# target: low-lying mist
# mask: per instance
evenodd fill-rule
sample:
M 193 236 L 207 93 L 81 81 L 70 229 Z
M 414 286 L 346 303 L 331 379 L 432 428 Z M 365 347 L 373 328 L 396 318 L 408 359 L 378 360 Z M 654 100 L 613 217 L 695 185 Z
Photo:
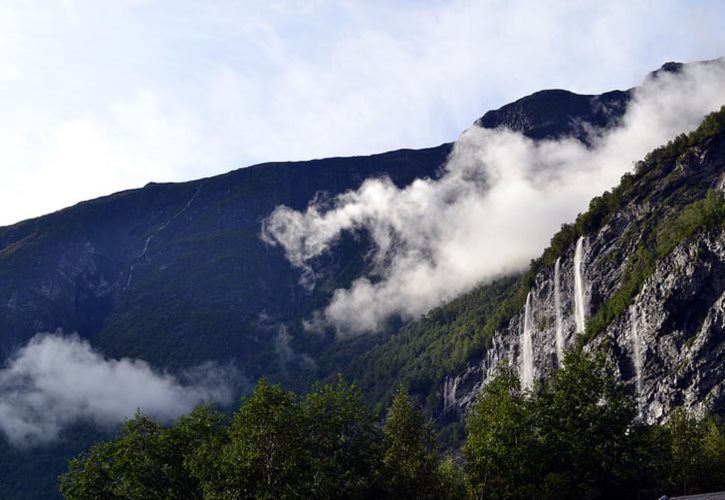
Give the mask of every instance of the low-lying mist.
M 235 369 L 208 363 L 175 376 L 154 370 L 146 361 L 125 358 L 118 360 L 108 359 L 92 349 L 89 343 L 75 335 L 67 336 L 57 334 L 38 334 L 12 358 L 0 372 L 0 430 L 14 446 L 26 446 L 50 442 L 56 439 L 63 428 L 75 422 L 86 421 L 109 427 L 117 424 L 127 417 L 132 417 L 138 409 L 165 422 L 188 412 L 197 404 L 213 401 L 223 404 L 229 404 L 234 396 L 233 385 L 239 378 Z
M 329 251 L 345 233 L 367 233 L 373 245 L 368 274 L 357 278 L 348 289 L 336 289 L 329 304 L 305 324 L 310 329 L 333 327 L 342 336 L 381 330 L 393 315 L 410 320 L 486 281 L 521 269 L 542 251 L 562 223 L 571 221 L 588 206 L 589 199 L 616 185 L 622 175 L 632 169 L 632 163 L 679 134 L 694 129 L 706 114 L 725 104 L 725 62 L 686 65 L 681 73 L 660 73 L 637 88 L 619 127 L 589 131 L 589 147 L 574 139 L 534 141 L 507 129 L 487 130 L 473 125 L 460 136 L 439 180 L 421 179 L 400 190 L 387 178 L 368 179 L 355 191 L 346 192 L 327 202 L 312 201 L 304 212 L 280 206 L 264 221 L 261 236 L 267 243 L 281 245 L 289 262 L 301 270 L 303 284 L 314 284 L 316 258 Z

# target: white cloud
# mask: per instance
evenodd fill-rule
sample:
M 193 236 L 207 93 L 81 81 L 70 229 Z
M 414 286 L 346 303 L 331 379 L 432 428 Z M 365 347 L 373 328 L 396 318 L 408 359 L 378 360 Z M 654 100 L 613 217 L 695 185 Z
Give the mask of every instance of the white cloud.
M 89 343 L 76 336 L 63 336 L 59 334 L 38 334 L 10 360 L 0 372 L 0 429 L 12 444 L 22 446 L 53 441 L 65 426 L 83 420 L 106 426 L 111 426 L 134 414 L 138 408 L 150 416 L 166 421 L 188 412 L 197 404 L 212 401 L 228 404 L 233 396 L 233 386 L 238 377 L 233 368 L 222 368 L 213 364 L 205 364 L 176 376 L 156 371 L 145 361 L 125 358 L 118 360 L 108 359 L 92 349 Z
M 255 162 L 371 153 L 403 147 L 422 147 L 448 141 L 482 112 L 541 88 L 564 87 L 583 92 L 597 92 L 632 85 L 640 75 L 667 60 L 706 59 L 725 52 L 723 5 L 717 2 L 635 1 L 600 2 L 467 0 L 428 2 L 232 2 L 117 2 L 7 3 L 0 6 L 0 69 L 0 225 L 50 211 L 84 199 L 155 181 L 172 181 L 219 173 Z
M 619 178 L 650 150 L 695 127 L 705 115 L 725 103 L 725 59 L 716 64 L 691 66 L 681 75 L 666 74 L 646 81 L 635 94 L 620 127 L 594 134 L 591 149 L 572 139 L 535 142 L 508 130 L 488 130 L 473 126 L 458 139 L 443 176 L 437 180 L 418 180 L 401 190 L 386 179 L 368 179 L 358 190 L 344 193 L 325 206 L 313 201 L 303 213 L 279 206 L 265 222 L 262 238 L 283 247 L 290 262 L 303 270 L 303 281 L 314 280 L 314 259 L 329 250 L 347 232 L 367 232 L 374 245 L 371 276 L 356 279 L 349 289 L 337 289 L 330 303 L 308 326 L 335 326 L 340 336 L 380 330 L 393 314 L 411 319 L 484 281 L 521 268 L 541 251 L 562 222 L 571 221 L 579 211 L 584 210 L 592 197 L 617 184 Z

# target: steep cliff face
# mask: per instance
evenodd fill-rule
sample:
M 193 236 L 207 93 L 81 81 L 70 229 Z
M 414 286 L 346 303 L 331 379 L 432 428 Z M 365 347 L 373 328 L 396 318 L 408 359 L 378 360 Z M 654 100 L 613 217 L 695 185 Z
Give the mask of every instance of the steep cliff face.
M 636 392 L 642 418 L 649 422 L 662 421 L 675 407 L 684 407 L 701 414 L 707 411 L 725 414 L 725 290 L 725 233 L 722 220 L 672 240 L 672 225 L 693 224 L 704 198 L 719 199 L 714 191 L 722 191 L 725 168 L 725 136 L 721 135 L 651 158 L 640 164 L 637 175 L 623 180 L 622 202 L 605 216 L 597 228 L 572 241 L 554 264 L 540 269 L 535 276 L 526 302 L 517 314 L 494 333 L 492 344 L 481 358 L 470 361 L 463 370 L 446 376 L 437 390 L 439 418 L 446 420 L 463 416 L 479 392 L 494 375 L 498 364 L 504 362 L 517 367 L 526 385 L 528 372 L 537 380 L 560 363 L 560 350 L 580 340 L 586 350 L 604 350 L 615 372 Z M 623 290 L 633 282 L 632 275 L 641 272 L 642 282 L 625 297 Z M 648 246 L 656 246 L 661 255 L 652 249 L 648 258 L 637 258 L 646 254 Z M 583 314 L 587 329 L 578 316 Z
M 725 368 L 722 363 L 725 350 L 725 233 L 720 231 L 704 234 L 682 245 L 661 261 L 655 272 L 646 282 L 629 310 L 607 329 L 603 340 L 610 342 L 610 354 L 614 357 L 622 377 L 630 382 L 637 392 L 643 418 L 650 422 L 658 421 L 670 414 L 673 409 L 681 406 L 701 414 L 707 411 L 722 414 L 725 410 Z

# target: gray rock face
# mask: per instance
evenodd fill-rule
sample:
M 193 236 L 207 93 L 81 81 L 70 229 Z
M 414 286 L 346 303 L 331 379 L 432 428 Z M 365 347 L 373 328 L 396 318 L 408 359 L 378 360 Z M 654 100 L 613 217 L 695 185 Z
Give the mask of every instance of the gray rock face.
M 638 396 L 645 421 L 652 422 L 663 420 L 675 407 L 684 407 L 700 414 L 709 411 L 721 413 L 725 410 L 725 335 L 725 232 L 721 231 L 704 235 L 680 246 L 660 262 L 654 274 L 647 280 L 632 307 L 634 314 L 621 317 L 607 329 L 605 338 L 612 343 L 611 353 L 620 352 L 627 354 L 615 357 L 623 379 L 636 383 L 629 367 L 634 356 L 631 335 L 634 327 L 638 330 L 642 355 L 641 392 Z
M 648 422 L 664 421 L 674 408 L 683 407 L 700 414 L 707 411 L 725 414 L 725 235 L 725 231 L 717 229 L 698 234 L 683 241 L 670 253 L 657 261 L 654 273 L 647 278 L 627 310 L 609 324 L 585 349 L 604 348 L 614 370 L 638 397 L 642 419 Z M 690 202 L 703 197 L 708 189 L 721 189 L 725 160 L 723 140 L 710 141 L 702 150 L 689 151 L 654 175 L 638 181 L 633 197 L 611 216 L 603 227 L 585 237 L 581 265 L 584 278 L 584 305 L 587 318 L 591 318 L 603 303 L 618 291 L 628 256 L 634 252 L 644 232 L 652 230 L 653 220 L 661 220 L 671 214 L 673 192 Z M 439 410 L 443 417 L 463 416 L 481 390 L 495 373 L 498 364 L 505 361 L 521 371 L 521 339 L 524 317 L 523 309 L 494 335 L 493 345 L 481 359 L 471 360 L 463 371 L 446 376 L 439 386 Z M 536 379 L 543 377 L 559 363 L 556 346 L 557 315 L 553 266 L 539 271 L 532 286 L 534 371 Z M 560 258 L 559 294 L 561 327 L 565 344 L 569 347 L 577 336 L 575 321 L 575 245 L 571 245 Z

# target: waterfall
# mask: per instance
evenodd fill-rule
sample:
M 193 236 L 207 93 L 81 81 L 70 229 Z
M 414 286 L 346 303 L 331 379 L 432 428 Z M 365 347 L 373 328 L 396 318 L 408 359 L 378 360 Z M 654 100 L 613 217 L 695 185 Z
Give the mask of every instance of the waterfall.
M 630 306 L 630 320 L 631 324 L 630 335 L 630 341 L 632 345 L 632 356 L 635 372 L 637 397 L 637 401 L 639 413 L 639 418 L 641 419 L 643 415 L 642 406 L 642 394 L 643 390 L 642 373 L 642 346 L 639 334 L 638 316 L 635 306 Z
M 533 384 L 534 374 L 533 344 L 532 339 L 532 328 L 531 291 L 527 295 L 524 316 L 523 332 L 521 338 L 521 371 L 520 375 L 522 388 L 531 388 Z
M 586 317 L 585 290 L 585 283 L 582 268 L 584 238 L 582 235 L 577 241 L 574 259 L 574 288 L 576 333 L 582 333 L 585 328 Z
M 456 396 L 458 381 L 459 381 L 458 377 L 453 377 L 447 376 L 444 381 L 443 394 L 444 410 L 455 405 L 456 401 Z
M 560 262 L 561 258 L 560 257 L 555 261 L 554 274 L 554 293 L 555 303 L 556 325 L 556 343 L 557 361 L 560 367 L 563 361 L 564 340 L 563 335 L 563 321 L 561 307 L 560 280 Z

